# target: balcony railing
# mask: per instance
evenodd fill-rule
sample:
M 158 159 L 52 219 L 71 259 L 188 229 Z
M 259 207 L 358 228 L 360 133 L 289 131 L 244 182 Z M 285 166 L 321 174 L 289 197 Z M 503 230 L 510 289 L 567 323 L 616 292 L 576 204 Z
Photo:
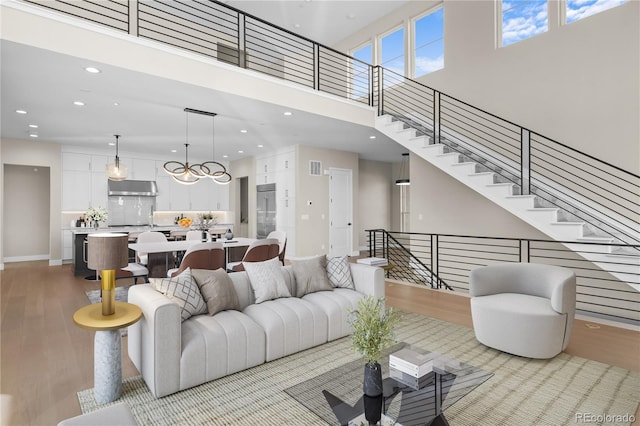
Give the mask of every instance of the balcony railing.
M 631 246 L 624 244 L 605 245 L 596 243 L 581 243 L 576 250 L 569 250 L 562 241 L 437 234 L 394 232 L 378 229 L 368 231 L 369 256 L 387 258 L 394 267 L 387 271 L 389 278 L 420 284 L 433 288 L 446 288 L 465 293 L 469 291 L 469 273 L 475 268 L 499 262 L 525 262 L 549 264 L 571 268 L 577 275 L 577 309 L 584 313 L 640 325 L 640 293 L 630 286 L 640 286 L 640 276 L 624 259 L 633 255 L 623 251 L 616 254 L 603 256 L 604 260 L 597 265 L 583 258 L 580 254 L 605 253 L 618 250 L 640 249 L 640 245 Z

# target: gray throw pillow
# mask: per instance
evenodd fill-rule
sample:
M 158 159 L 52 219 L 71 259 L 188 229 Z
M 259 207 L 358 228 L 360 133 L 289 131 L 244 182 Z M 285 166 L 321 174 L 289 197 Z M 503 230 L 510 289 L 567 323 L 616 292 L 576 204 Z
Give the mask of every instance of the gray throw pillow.
M 348 288 L 353 289 L 355 288 L 347 255 L 340 257 L 336 257 L 328 259 L 327 264 L 327 275 L 332 286 L 338 288 Z
M 203 297 L 208 309 L 209 315 L 214 315 L 219 312 L 226 310 L 240 310 L 240 305 L 236 291 L 231 279 L 224 269 L 220 268 L 216 270 L 193 270 L 192 273 Z
M 207 307 L 203 299 L 198 286 L 191 274 L 191 269 L 188 268 L 178 276 L 170 278 L 150 278 L 149 280 L 156 290 L 165 295 L 180 306 L 181 320 L 183 321 L 194 315 L 202 314 L 207 312 Z
M 261 262 L 242 262 L 250 281 L 250 284 L 254 292 L 255 300 L 256 304 L 283 297 L 291 297 L 290 293 L 285 281 L 284 275 L 282 271 L 282 266 L 278 258 L 276 258 Z
M 331 291 L 333 288 L 330 283 L 327 275 L 326 264 L 326 254 L 305 259 L 292 260 L 292 268 L 296 283 L 296 296 L 301 297 L 309 293 L 326 290 Z

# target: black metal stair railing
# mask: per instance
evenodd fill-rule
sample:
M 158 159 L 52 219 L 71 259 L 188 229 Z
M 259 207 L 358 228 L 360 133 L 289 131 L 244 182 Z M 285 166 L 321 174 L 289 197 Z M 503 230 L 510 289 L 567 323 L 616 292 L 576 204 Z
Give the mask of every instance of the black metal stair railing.
M 464 293 L 469 291 L 469 274 L 475 268 L 500 262 L 525 262 L 549 264 L 571 268 L 577 275 L 577 309 L 579 313 L 640 325 L 640 293 L 632 287 L 640 288 L 640 275 L 624 260 L 625 254 L 613 255 L 607 254 L 596 264 L 583 258 L 589 254 L 601 254 L 608 251 L 609 244 L 586 242 L 578 244 L 572 243 L 574 250 L 568 249 L 563 241 L 460 235 L 419 233 L 387 231 L 383 229 L 367 230 L 370 256 L 387 258 L 394 267 L 388 271 L 388 278 L 437 288 L 426 279 L 422 267 L 426 268 L 432 276 L 449 289 Z M 635 249 L 640 249 L 640 245 L 631 245 Z M 621 248 L 627 244 L 617 244 Z
M 444 288 L 450 290 L 454 290 L 450 286 L 433 272 L 433 263 L 429 266 L 423 262 L 424 256 L 419 257 L 415 255 L 420 253 L 425 254 L 424 250 L 430 246 L 420 239 L 419 234 L 415 234 L 419 238 L 411 239 L 411 234 L 405 234 L 401 237 L 395 236 L 383 230 L 369 230 L 369 254 L 370 257 L 379 257 L 387 259 L 389 263 L 386 273 L 388 278 L 392 278 L 408 282 L 419 283 L 430 286 L 432 288 Z
M 582 152 L 457 99 L 406 78 L 392 71 L 375 66 L 374 72 L 380 80 L 378 114 L 387 114 L 423 135 L 429 135 L 429 144 L 442 143 L 447 151 L 460 153 L 460 161 L 472 161 L 478 163 L 476 172 L 490 171 L 496 173 L 496 183 L 506 182 L 514 184 L 514 195 L 536 195 L 536 207 L 556 207 L 563 211 L 560 221 L 586 222 L 586 236 L 609 236 L 617 243 L 640 244 L 640 176 Z M 419 102 L 413 94 L 417 94 L 426 100 Z

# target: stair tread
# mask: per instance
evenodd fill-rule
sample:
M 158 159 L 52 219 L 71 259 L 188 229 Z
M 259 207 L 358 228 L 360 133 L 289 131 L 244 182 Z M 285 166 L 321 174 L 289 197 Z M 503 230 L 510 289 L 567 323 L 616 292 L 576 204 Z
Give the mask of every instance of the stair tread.
M 471 165 L 475 165 L 478 163 L 472 162 L 459 162 L 461 163 L 456 163 L 451 166 L 464 166 Z
M 559 208 L 547 207 L 536 207 L 532 208 L 526 210 L 528 211 L 546 211 L 544 212 L 551 211 L 560 211 L 560 209 Z

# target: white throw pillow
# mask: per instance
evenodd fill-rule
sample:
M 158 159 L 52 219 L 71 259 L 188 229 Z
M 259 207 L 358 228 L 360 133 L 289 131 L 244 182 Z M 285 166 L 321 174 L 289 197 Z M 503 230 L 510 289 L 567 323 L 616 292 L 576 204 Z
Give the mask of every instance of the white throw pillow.
M 291 297 L 290 293 L 286 285 L 285 279 L 282 270 L 282 265 L 277 257 L 263 262 L 243 262 L 243 265 L 248 275 L 255 297 L 255 304 L 282 297 Z
M 207 306 L 202 296 L 196 281 L 192 278 L 191 269 L 188 268 L 178 276 L 170 278 L 150 278 L 149 280 L 156 290 L 165 295 L 180 306 L 181 316 L 182 322 L 192 316 L 207 313 Z
M 327 274 L 330 282 L 333 287 L 354 289 L 355 288 L 347 255 L 340 257 L 335 257 L 327 260 Z

